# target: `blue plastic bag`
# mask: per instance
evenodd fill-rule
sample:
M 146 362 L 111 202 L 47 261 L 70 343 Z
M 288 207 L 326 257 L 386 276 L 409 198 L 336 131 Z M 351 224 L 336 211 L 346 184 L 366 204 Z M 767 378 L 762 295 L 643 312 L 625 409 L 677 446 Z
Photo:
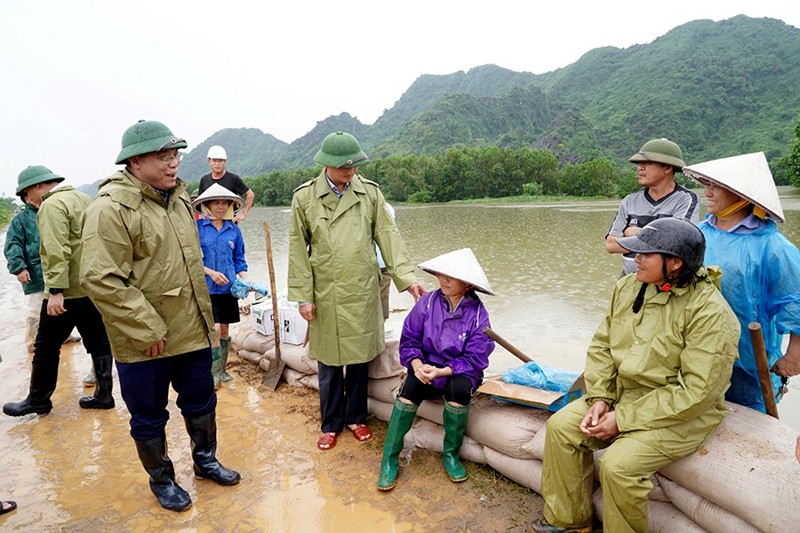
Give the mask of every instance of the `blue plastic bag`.
M 230 289 L 231 294 L 237 298 L 242 299 L 246 298 L 252 288 L 254 292 L 258 293 L 263 297 L 269 296 L 270 294 L 269 288 L 261 284 L 246 281 L 237 276 Z
M 507 369 L 503 372 L 502 376 L 503 382 L 528 386 L 555 392 L 567 393 L 574 382 L 579 377 L 580 373 L 566 370 L 549 367 L 545 365 L 540 365 L 534 362 L 528 362 L 520 367 Z

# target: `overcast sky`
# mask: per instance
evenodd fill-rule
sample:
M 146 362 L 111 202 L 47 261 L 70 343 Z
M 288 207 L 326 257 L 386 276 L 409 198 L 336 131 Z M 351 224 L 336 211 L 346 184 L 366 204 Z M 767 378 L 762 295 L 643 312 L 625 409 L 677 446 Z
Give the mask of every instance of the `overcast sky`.
M 289 143 L 308 132 L 319 120 L 345 111 L 371 125 L 421 74 L 447 74 L 491 63 L 516 71 L 543 73 L 568 65 L 593 48 L 609 45 L 622 48 L 654 40 L 679 24 L 702 18 L 720 20 L 740 14 L 778 19 L 800 28 L 799 0 L 641 2 L 627 0 L 600 2 L 565 0 L 543 3 L 522 0 L 462 1 L 436 0 L 395 2 L 365 1 L 187 1 L 5 1 L 0 34 L 0 68 L 2 72 L 0 120 L 0 194 L 14 195 L 18 173 L 28 165 L 43 163 L 78 186 L 112 174 L 123 131 L 141 118 L 163 121 L 178 136 L 186 138 L 190 149 L 224 127 L 255 127 Z

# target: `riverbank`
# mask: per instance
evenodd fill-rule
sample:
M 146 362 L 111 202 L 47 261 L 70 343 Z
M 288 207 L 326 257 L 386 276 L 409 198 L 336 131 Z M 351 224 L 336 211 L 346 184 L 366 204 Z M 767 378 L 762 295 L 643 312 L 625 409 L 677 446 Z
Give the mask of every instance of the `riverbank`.
M 178 481 L 190 494 L 195 504 L 185 514 L 162 510 L 151 493 L 128 432 L 128 415 L 115 384 L 116 409 L 108 411 L 87 411 L 77 408 L 78 397 L 91 391 L 82 387 L 81 378 L 88 370 L 91 361 L 80 343 L 64 345 L 53 411 L 49 416 L 0 417 L 0 427 L 4 434 L 0 448 L 3 475 L 2 498 L 18 501 L 18 511 L 0 517 L 0 529 L 12 531 L 126 531 L 137 532 L 186 531 L 353 532 L 492 531 L 525 532 L 541 512 L 542 498 L 484 466 L 468 463 L 470 479 L 458 485 L 446 479 L 440 454 L 421 449 L 413 451 L 410 464 L 402 469 L 398 487 L 387 494 L 375 490 L 386 424 L 370 417 L 376 438 L 362 444 L 344 433 L 334 449 L 323 453 L 315 448 L 319 422 L 317 391 L 281 384 L 275 392 L 259 386 L 263 373 L 253 364 L 232 356 L 230 371 L 237 380 L 224 385 L 218 393 L 219 459 L 242 473 L 241 484 L 227 488 L 193 478 L 188 440 L 172 394 L 167 435 Z M 3 344 L 4 403 L 24 397 L 30 368 L 26 356 L 10 349 L 8 338 Z

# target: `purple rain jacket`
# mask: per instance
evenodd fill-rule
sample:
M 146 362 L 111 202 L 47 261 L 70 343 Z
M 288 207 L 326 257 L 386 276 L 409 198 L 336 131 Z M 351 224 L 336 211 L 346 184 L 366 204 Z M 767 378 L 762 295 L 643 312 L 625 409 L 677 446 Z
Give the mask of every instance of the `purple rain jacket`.
M 450 315 L 448 302 L 439 288 L 422 296 L 405 319 L 399 345 L 400 363 L 410 370 L 412 360 L 418 358 L 424 363 L 440 367 L 450 366 L 454 375 L 466 375 L 470 380 L 475 390 L 482 383 L 483 371 L 488 367 L 490 355 L 494 349 L 495 343 L 482 331 L 486 327 L 491 327 L 487 311 L 478 297 L 471 291 L 462 299 L 455 312 Z M 433 380 L 432 385 L 439 389 L 443 389 L 449 377 L 441 377 Z

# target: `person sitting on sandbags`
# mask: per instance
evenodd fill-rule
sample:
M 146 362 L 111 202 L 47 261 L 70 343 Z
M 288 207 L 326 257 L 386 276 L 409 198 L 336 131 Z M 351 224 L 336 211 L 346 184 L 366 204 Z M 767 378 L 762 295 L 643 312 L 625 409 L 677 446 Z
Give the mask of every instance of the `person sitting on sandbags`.
M 572 402 L 549 418 L 547 422 L 542 474 L 543 518 L 532 525 L 536 533 L 593 532 L 593 451 L 606 449 L 599 462 L 599 476 L 603 497 L 603 526 L 605 531 L 648 532 L 648 496 L 653 486 L 650 476 L 663 467 L 696 451 L 719 425 L 727 412 L 724 399 L 736 358 L 740 327 L 736 317 L 719 290 L 719 270 L 702 266 L 705 248 L 705 237 L 692 222 L 675 218 L 663 218 L 650 222 L 635 236 L 618 238 L 618 244 L 635 253 L 636 271 L 620 279 L 614 288 L 609 310 L 588 347 L 585 370 L 586 396 Z
M 444 397 L 443 421 L 445 432 L 443 443 L 443 460 L 446 473 L 452 482 L 463 482 L 469 475 L 459 458 L 472 397 L 475 391 L 482 382 L 484 370 L 488 367 L 490 355 L 494 349 L 494 342 L 482 330 L 490 326 L 489 315 L 475 291 L 494 294 L 482 269 L 471 249 L 467 248 L 442 255 L 418 265 L 420 269 L 436 276 L 441 288 L 421 297 L 405 319 L 399 345 L 400 363 L 409 370 L 395 403 L 387 431 L 377 489 L 387 491 L 395 487 L 399 469 L 399 455 L 403 447 L 403 439 L 413 423 L 417 409 L 423 400 Z

